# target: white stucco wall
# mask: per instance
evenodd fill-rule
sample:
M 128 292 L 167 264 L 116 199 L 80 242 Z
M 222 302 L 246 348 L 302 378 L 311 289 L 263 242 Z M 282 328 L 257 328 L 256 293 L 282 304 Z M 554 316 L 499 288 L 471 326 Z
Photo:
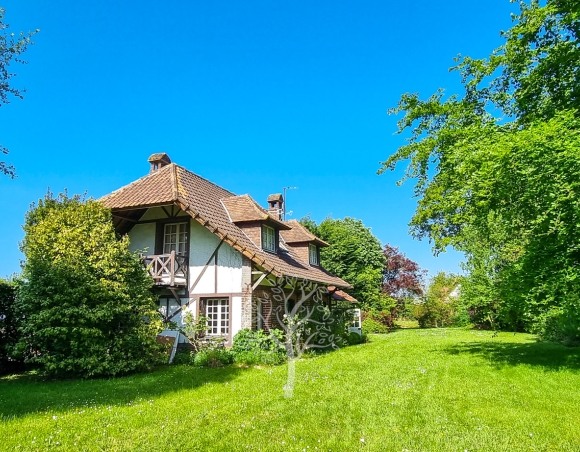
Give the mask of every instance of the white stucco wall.
M 213 258 L 191 294 L 217 294 L 240 293 L 242 289 L 242 254 L 224 242 L 218 251 L 218 264 L 216 268 Z M 219 244 L 220 239 L 197 222 L 191 222 L 190 255 L 189 259 L 190 269 L 189 282 L 191 286 L 196 280 Z M 215 279 L 217 271 L 217 291 L 215 285 Z
M 242 321 L 242 298 L 240 294 L 244 288 L 242 282 L 242 254 L 227 244 L 223 242 L 218 253 L 217 268 L 213 257 L 209 263 L 202 277 L 190 293 L 190 298 L 181 298 L 182 306 L 193 299 L 191 303 L 186 309 L 196 314 L 199 304 L 199 296 L 208 297 L 222 297 L 231 296 L 230 328 L 232 337 L 241 329 Z M 196 221 L 191 221 L 190 226 L 189 273 L 188 283 L 189 287 L 194 283 L 219 244 L 220 239 Z M 152 223 L 136 224 L 129 233 L 130 249 L 143 251 L 147 254 L 154 254 L 155 246 L 156 224 Z M 180 307 L 177 301 L 170 296 L 163 295 L 160 301 L 160 310 L 163 315 L 167 315 L 167 309 L 166 298 L 169 302 L 169 316 Z M 168 215 L 160 208 L 151 208 L 143 216 L 141 220 L 165 219 Z M 181 326 L 185 312 L 181 310 L 172 320 Z M 217 288 L 216 285 L 216 271 L 217 273 Z M 250 271 L 246 267 L 246 274 Z M 186 340 L 182 337 L 180 341 Z
M 138 250 L 146 254 L 154 254 L 155 248 L 155 223 L 146 223 L 144 224 L 138 224 L 133 227 L 129 233 L 130 244 L 129 247 L 131 251 L 136 251 Z

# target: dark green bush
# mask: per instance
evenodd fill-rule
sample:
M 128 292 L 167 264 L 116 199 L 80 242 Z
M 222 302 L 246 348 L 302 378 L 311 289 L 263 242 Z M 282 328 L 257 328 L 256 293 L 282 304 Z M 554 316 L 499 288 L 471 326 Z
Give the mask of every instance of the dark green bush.
M 580 318 L 576 308 L 573 313 L 560 307 L 555 307 L 542 316 L 539 320 L 535 331 L 540 339 L 550 341 L 559 342 L 567 346 L 580 346 Z
M 362 320 L 362 330 L 364 334 L 385 334 L 389 332 L 388 327 L 373 318 L 369 317 Z
M 195 355 L 193 351 L 188 349 L 178 349 L 171 364 L 180 365 L 194 365 L 194 359 Z
M 348 336 L 347 337 L 347 341 L 349 345 L 355 345 L 367 342 L 367 337 L 364 333 L 361 335 L 355 332 L 350 332 Z
M 156 343 L 155 336 L 161 329 L 161 317 L 157 310 L 156 299 L 150 290 L 153 284 L 138 256 L 130 250 L 128 238 L 118 239 L 112 221 L 111 212 L 95 201 L 84 201 L 79 197 L 69 198 L 62 194 L 57 200 L 48 195 L 28 212 L 24 228 L 25 237 L 21 247 L 26 259 L 23 270 L 23 282 L 18 290 L 17 307 L 26 320 L 21 323 L 19 347 L 21 351 L 31 351 L 29 362 L 40 364 L 48 375 L 62 377 L 83 377 L 112 376 L 150 369 L 156 364 L 167 360 L 162 347 Z
M 261 330 L 255 330 L 243 329 L 236 334 L 233 340 L 233 344 L 231 350 L 234 356 L 235 362 L 247 364 L 271 364 L 269 365 L 280 364 L 286 360 L 286 350 L 284 346 L 284 336 L 282 330 L 273 329 L 269 334 Z
M 14 349 L 20 337 L 18 330 L 20 321 L 20 317 L 16 311 L 15 303 L 16 301 L 16 285 L 12 282 L 0 278 L 0 374 L 9 372 L 22 370 L 24 364 L 22 356 L 16 358 Z
M 215 348 L 209 348 L 203 349 L 194 355 L 193 362 L 194 365 L 200 367 L 221 367 L 225 365 L 232 364 L 234 361 L 234 354 L 229 350 L 224 347 L 219 347 Z

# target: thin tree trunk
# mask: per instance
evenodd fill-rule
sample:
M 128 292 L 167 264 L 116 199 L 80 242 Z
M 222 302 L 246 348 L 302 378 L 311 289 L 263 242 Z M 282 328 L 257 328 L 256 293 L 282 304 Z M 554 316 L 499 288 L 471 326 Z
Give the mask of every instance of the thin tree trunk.
M 288 362 L 288 369 L 287 382 L 284 388 L 284 394 L 285 398 L 293 398 L 293 393 L 295 382 L 296 362 L 296 358 L 292 357 L 289 357 Z

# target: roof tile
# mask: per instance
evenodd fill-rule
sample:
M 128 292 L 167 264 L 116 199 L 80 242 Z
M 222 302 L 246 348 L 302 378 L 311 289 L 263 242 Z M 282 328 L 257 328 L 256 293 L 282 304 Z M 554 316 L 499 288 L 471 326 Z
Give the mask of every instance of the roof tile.
M 264 215 L 277 222 L 248 195 L 238 196 L 174 163 L 172 163 L 102 198 L 103 204 L 114 211 L 120 211 L 166 204 L 177 204 L 204 226 L 259 265 L 277 276 L 283 275 L 304 278 L 341 287 L 352 287 L 348 283 L 319 267 L 315 267 L 301 261 L 292 249 L 282 250 L 277 254 L 267 252 L 256 246 L 234 222 L 235 218 L 256 215 Z M 244 213 L 238 209 L 241 204 L 250 206 L 253 213 Z M 279 223 L 283 227 L 295 227 L 291 222 Z M 281 232 L 287 234 L 290 230 Z

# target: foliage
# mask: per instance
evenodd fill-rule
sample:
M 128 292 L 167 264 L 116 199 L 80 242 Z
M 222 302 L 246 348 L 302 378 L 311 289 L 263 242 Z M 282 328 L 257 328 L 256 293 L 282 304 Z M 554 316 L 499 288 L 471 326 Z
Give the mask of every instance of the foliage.
M 380 293 L 385 259 L 380 241 L 374 236 L 369 228 L 365 227 L 362 221 L 347 217 L 343 220 L 327 218 L 318 225 L 308 217 L 300 219 L 300 222 L 320 238 L 331 245 L 321 249 L 321 263 L 323 267 L 353 285 L 352 295 L 365 306 L 372 306 L 380 302 Z
M 411 313 L 409 309 L 410 303 L 417 297 L 423 295 L 423 279 L 426 271 L 420 269 L 419 265 L 407 257 L 399 249 L 388 244 L 385 244 L 383 251 L 386 260 L 383 272 L 383 278 L 382 291 L 396 301 L 396 305 L 393 310 L 396 317 L 409 317 Z
M 355 332 L 349 332 L 347 338 L 348 345 L 355 345 L 362 344 L 368 342 L 368 335 L 365 333 L 359 334 Z
M 193 350 L 194 354 L 202 350 L 207 343 L 205 337 L 208 331 L 208 324 L 209 318 L 200 314 L 196 318 L 191 310 L 187 310 L 183 318 L 183 324 L 181 328 L 179 328 L 180 333 L 184 335 L 188 340 Z
M 349 345 L 348 339 L 349 337 L 349 327 L 353 320 L 353 311 L 349 301 L 338 304 L 331 309 L 325 306 L 319 306 L 313 313 L 310 320 L 306 325 L 306 336 L 313 334 L 313 342 L 319 346 L 316 350 L 321 351 L 330 351 L 345 346 Z M 322 328 L 316 326 L 324 324 Z
M 14 353 L 14 349 L 20 337 L 18 330 L 20 319 L 15 309 L 17 288 L 15 282 L 6 280 L 0 278 L 0 374 L 18 369 L 22 370 L 22 358 L 15 359 Z
M 552 341 L 560 342 L 567 346 L 580 346 L 580 313 L 578 307 L 578 302 L 574 303 L 569 303 L 567 309 L 575 309 L 571 312 L 566 312 L 566 308 L 558 307 L 552 307 L 549 311 L 542 315 L 536 326 L 535 331 L 541 339 Z
M 436 253 L 451 245 L 465 253 L 467 272 L 464 299 L 476 317 L 489 323 L 518 330 L 534 330 L 552 308 L 561 309 L 562 315 L 573 315 L 580 291 L 577 281 L 580 270 L 580 253 L 577 220 L 580 209 L 580 124 L 578 117 L 580 71 L 578 63 L 580 55 L 578 2 L 574 0 L 550 0 L 542 6 L 539 2 L 520 3 L 521 13 L 515 17 L 512 29 L 504 33 L 505 43 L 487 59 L 459 58 L 455 70 L 460 73 L 465 91 L 463 97 L 452 96 L 444 100 L 441 90 L 425 101 L 420 100 L 417 94 L 405 94 L 391 113 L 405 113 L 399 124 L 399 132 L 411 131 L 409 143 L 403 146 L 384 163 L 380 172 L 394 168 L 401 160 L 409 163 L 404 179 L 416 178 L 415 194 L 420 200 L 410 225 L 413 235 L 432 239 Z
M 383 322 L 376 320 L 375 316 L 371 315 L 366 317 L 362 320 L 362 330 L 364 334 L 385 334 L 389 332 L 389 329 Z
M 127 237 L 117 239 L 109 210 L 93 200 L 83 201 L 79 196 L 69 197 L 62 194 L 55 199 L 50 193 L 27 213 L 24 227 L 25 233 L 22 250 L 26 258 L 23 269 L 23 282 L 17 298 L 18 308 L 25 318 L 20 329 L 22 337 L 19 344 L 21 350 L 32 350 L 32 356 L 26 361 L 42 364 L 47 374 L 58 376 L 73 376 L 88 377 L 117 375 L 148 369 L 165 358 L 154 339 L 161 327 L 161 320 L 156 308 L 156 301 L 150 290 L 152 282 L 136 254 L 130 251 Z
M 453 291 L 459 285 L 459 279 L 456 275 L 439 272 L 431 281 L 422 302 L 414 305 L 414 315 L 418 322 L 421 328 L 441 327 L 453 325 L 457 323 L 466 324 L 465 311 L 458 303 L 458 296 L 454 296 Z
M 407 257 L 399 249 L 388 244 L 386 244 L 383 251 L 386 261 L 383 273 L 383 292 L 395 299 L 402 300 L 408 297 L 423 295 L 423 278 L 425 271 L 421 270 L 418 264 Z
M 174 356 L 172 363 L 174 365 L 193 365 L 194 361 L 195 353 L 191 349 L 187 348 L 178 348 Z
M 271 365 L 280 364 L 286 360 L 286 349 L 284 346 L 284 335 L 283 331 L 276 329 L 272 329 L 269 333 L 259 330 L 242 329 L 234 336 L 233 343 L 231 350 L 234 355 L 234 362 L 248 364 L 269 364 Z
M 198 367 L 221 367 L 225 365 L 232 364 L 234 361 L 234 356 L 232 352 L 224 347 L 223 344 L 220 346 L 209 346 L 202 349 L 195 354 L 193 360 L 193 364 Z
M 21 32 L 16 36 L 12 33 L 8 33 L 9 24 L 4 23 L 5 9 L 0 6 L 0 106 L 10 103 L 9 98 L 10 95 L 19 98 L 23 98 L 25 90 L 17 89 L 10 85 L 11 78 L 17 75 L 10 70 L 10 65 L 12 62 L 25 64 L 26 62 L 18 57 L 25 52 L 28 46 L 33 44 L 31 37 L 40 30 L 26 33 Z M 8 176 L 14 178 L 16 174 L 13 166 L 8 164 L 4 161 L 0 161 L 0 173 Z M 0 154 L 8 154 L 8 149 L 0 144 Z

